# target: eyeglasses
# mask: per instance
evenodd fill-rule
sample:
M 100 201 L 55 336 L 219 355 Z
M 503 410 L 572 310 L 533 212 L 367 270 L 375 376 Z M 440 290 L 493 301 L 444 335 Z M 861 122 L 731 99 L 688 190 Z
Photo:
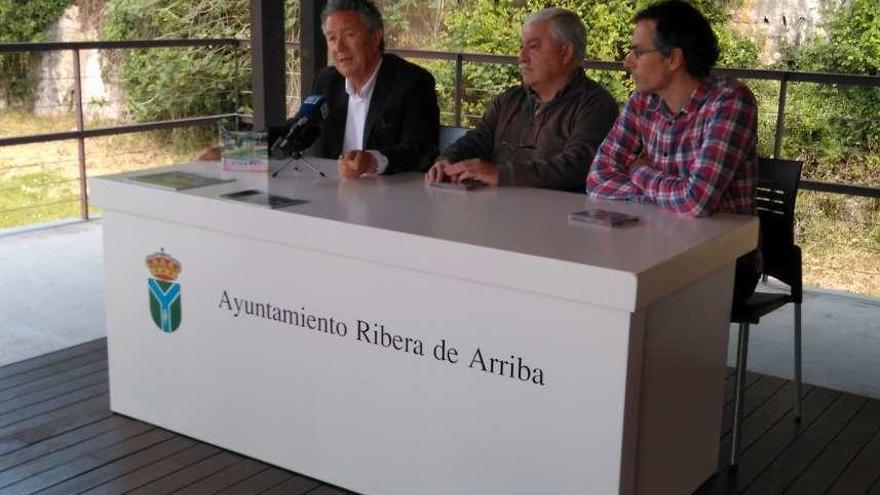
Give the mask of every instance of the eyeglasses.
M 644 55 L 655 52 L 660 52 L 660 49 L 645 49 L 638 47 L 631 47 L 627 55 L 633 55 L 636 59 L 640 59 Z

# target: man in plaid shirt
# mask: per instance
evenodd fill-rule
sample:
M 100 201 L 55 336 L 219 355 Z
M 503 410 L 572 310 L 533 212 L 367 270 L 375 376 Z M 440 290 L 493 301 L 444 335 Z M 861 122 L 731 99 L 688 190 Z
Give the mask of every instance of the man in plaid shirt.
M 704 216 L 717 211 L 754 215 L 757 172 L 757 104 L 751 91 L 743 84 L 733 79 L 710 76 L 710 72 L 719 55 L 717 40 L 706 18 L 693 7 L 683 1 L 671 0 L 652 5 L 636 15 L 631 47 L 623 64 L 633 77 L 636 89 L 597 152 L 586 182 L 587 193 L 593 197 L 653 202 L 661 207 L 687 215 Z M 757 255 L 745 255 L 737 265 L 738 290 L 751 294 L 757 281 L 760 262 Z

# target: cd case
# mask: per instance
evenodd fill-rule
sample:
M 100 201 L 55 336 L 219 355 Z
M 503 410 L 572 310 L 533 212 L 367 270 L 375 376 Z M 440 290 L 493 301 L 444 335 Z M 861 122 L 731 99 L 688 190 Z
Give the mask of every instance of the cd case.
M 236 179 L 224 179 L 209 177 L 187 172 L 177 171 L 132 176 L 127 177 L 126 180 L 160 188 L 170 190 L 177 191 L 225 183 L 234 181 Z
M 487 184 L 481 181 L 473 179 L 466 179 L 460 182 L 435 182 L 431 183 L 431 186 L 442 189 L 458 191 L 470 191 L 480 189 L 487 186 Z
M 273 209 L 283 208 L 307 203 L 309 201 L 290 198 L 263 192 L 258 190 L 250 189 L 230 193 L 222 194 L 218 196 L 224 199 L 237 201 Z
M 633 215 L 601 209 L 589 209 L 570 213 L 568 217 L 570 222 L 574 223 L 600 225 L 607 227 L 616 227 L 637 222 L 639 218 Z

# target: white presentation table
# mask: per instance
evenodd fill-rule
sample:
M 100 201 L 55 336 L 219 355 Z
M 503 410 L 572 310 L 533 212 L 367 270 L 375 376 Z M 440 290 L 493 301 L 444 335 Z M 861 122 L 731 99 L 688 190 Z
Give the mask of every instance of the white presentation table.
M 752 218 L 721 214 L 699 219 L 678 216 L 649 205 L 589 200 L 585 195 L 526 188 L 494 188 L 465 193 L 426 187 L 419 173 L 339 182 L 332 161 L 314 160 L 330 177 L 320 178 L 301 167 L 270 180 L 265 174 L 220 172 L 217 163 L 198 163 L 172 168 L 236 181 L 183 191 L 165 190 L 132 182 L 125 177 L 158 172 L 154 170 L 91 179 L 92 200 L 103 209 L 111 410 L 364 494 L 689 494 L 715 471 L 718 457 L 734 261 L 757 245 L 758 222 Z M 161 250 L 181 264 L 177 278 L 161 285 L 175 310 L 163 331 L 151 315 L 151 274 L 144 259 Z M 639 215 L 638 224 L 614 229 L 569 224 L 567 214 L 590 206 Z M 276 210 L 218 198 L 218 194 L 254 188 L 308 202 Z

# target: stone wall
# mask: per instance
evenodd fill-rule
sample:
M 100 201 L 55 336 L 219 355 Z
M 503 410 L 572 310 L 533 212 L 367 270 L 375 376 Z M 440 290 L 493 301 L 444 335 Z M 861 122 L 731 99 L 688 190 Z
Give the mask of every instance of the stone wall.
M 822 6 L 830 0 L 744 0 L 743 4 L 734 19 L 739 30 L 751 36 L 763 47 L 761 58 L 763 63 L 778 63 L 783 54 L 780 48 L 786 44 L 796 47 L 800 46 L 811 36 L 817 33 L 822 34 L 818 25 L 821 21 Z
M 80 63 L 85 119 L 116 119 L 124 117 L 125 112 L 121 87 L 115 83 L 115 72 L 105 58 L 105 54 L 97 50 L 81 50 L 80 55 Z M 38 83 L 34 110 L 37 115 L 47 115 L 72 112 L 74 108 L 74 75 L 73 52 L 69 50 L 45 52 L 36 67 Z M 78 5 L 74 4 L 50 28 L 49 39 L 53 41 L 92 41 L 100 39 L 100 20 L 84 14 Z

